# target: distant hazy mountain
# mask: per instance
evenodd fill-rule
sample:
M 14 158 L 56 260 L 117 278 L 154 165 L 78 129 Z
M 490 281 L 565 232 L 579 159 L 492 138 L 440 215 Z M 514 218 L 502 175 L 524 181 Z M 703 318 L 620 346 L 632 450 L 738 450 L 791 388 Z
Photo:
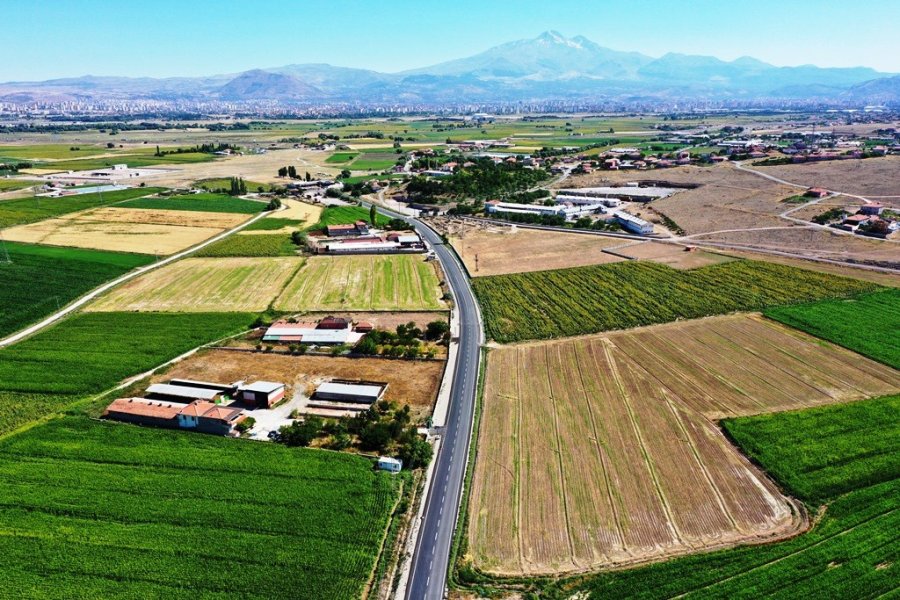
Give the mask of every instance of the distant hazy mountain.
M 767 98 L 898 102 L 897 78 L 868 68 L 777 67 L 747 56 L 729 62 L 712 57 L 670 53 L 656 59 L 636 52 L 621 52 L 601 46 L 581 36 L 568 38 L 550 30 L 533 39 L 504 43 L 476 55 L 394 74 L 320 64 L 295 64 L 228 75 L 191 78 L 78 77 L 39 82 L 13 82 L 0 85 L 0 101 L 122 99 L 178 100 L 182 99 L 246 101 L 275 100 L 285 103 L 331 101 L 345 102 L 440 103 L 602 99 L 742 99 Z

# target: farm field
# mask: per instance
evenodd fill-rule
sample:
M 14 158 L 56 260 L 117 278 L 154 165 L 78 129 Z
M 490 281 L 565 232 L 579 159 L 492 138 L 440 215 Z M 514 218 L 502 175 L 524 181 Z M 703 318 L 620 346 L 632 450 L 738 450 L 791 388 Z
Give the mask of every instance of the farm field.
M 66 249 L 9 242 L 2 245 L 3 258 L 9 257 L 8 262 L 0 262 L 0 328 L 0 338 L 35 322 L 101 284 L 138 267 L 152 262 L 152 257 L 144 255 L 116 253 L 92 250 Z
M 352 160 L 360 154 L 356 152 L 335 152 L 324 161 L 330 164 L 335 163 L 339 164 L 342 163 L 346 163 Z
M 252 230 L 248 232 L 242 231 L 207 246 L 196 252 L 194 256 L 201 257 L 288 257 L 297 255 L 298 247 L 293 243 L 289 234 L 285 232 L 275 233 L 263 230 Z
M 844 297 L 873 290 L 876 286 L 870 283 L 771 263 L 739 260 L 683 271 L 650 262 L 627 262 L 549 271 L 475 278 L 473 287 L 482 307 L 487 335 L 499 342 L 507 342 L 578 335 L 737 311 L 756 310 L 772 306 L 835 297 Z
M 552 585 L 540 595 L 553 600 L 568 598 L 579 592 L 590 598 L 635 597 L 651 599 L 681 596 L 711 598 L 760 597 L 889 597 L 896 592 L 897 572 L 896 549 L 900 541 L 898 465 L 895 445 L 897 396 L 725 422 L 725 426 L 749 453 L 793 495 L 804 499 L 816 510 L 821 497 L 829 504 L 811 531 L 788 541 L 762 546 L 751 546 L 682 558 L 641 568 L 603 573 Z
M 636 260 L 644 260 L 670 266 L 675 269 L 686 270 L 732 261 L 734 258 L 721 254 L 695 249 L 688 251 L 684 246 L 652 242 L 641 242 L 636 244 L 622 245 L 614 249 L 614 253 Z
M 340 310 L 376 311 L 381 310 L 439 310 L 446 307 L 440 297 L 441 293 L 434 265 L 424 261 L 421 255 L 367 255 L 363 256 L 317 256 L 309 258 L 286 286 L 272 306 L 277 310 L 291 311 Z
M 9 533 L 0 539 L 0 572 L 7 595 L 23 598 L 74 598 L 123 597 L 144 598 L 359 598 L 375 565 L 384 533 L 399 493 L 401 479 L 374 470 L 370 460 L 350 455 L 161 430 L 71 417 L 56 420 L 0 441 L 0 526 Z
M 232 213 L 251 215 L 263 211 L 267 204 L 263 202 L 232 197 L 225 194 L 201 193 L 183 196 L 174 196 L 158 198 L 144 198 L 127 201 L 119 204 L 120 208 L 131 208 L 169 210 Z
M 284 382 L 287 386 L 287 397 L 291 398 L 296 391 L 311 395 L 316 384 L 327 378 L 339 378 L 388 382 L 385 396 L 387 400 L 411 406 L 416 416 L 424 417 L 431 413 L 444 367 L 443 361 L 399 361 L 377 358 L 350 358 L 323 356 L 293 356 L 278 354 L 236 352 L 227 350 L 211 349 L 201 352 L 173 366 L 164 373 L 154 377 L 153 382 L 167 380 L 173 377 L 212 381 L 264 380 Z
M 20 179 L 12 179 L 0 178 L 0 192 L 22 189 L 36 185 L 42 184 L 44 182 L 36 181 L 32 181 Z
M 196 312 L 264 312 L 278 293 L 303 264 L 303 258 L 187 258 L 149 272 L 122 285 L 101 297 L 87 307 L 88 311 Z
M 900 330 L 900 289 L 888 289 L 846 300 L 834 300 L 769 309 L 765 312 L 766 316 L 840 345 L 900 370 L 900 340 L 897 335 Z
M 0 201 L 0 228 L 30 223 L 91 208 L 113 204 L 125 200 L 164 191 L 160 188 L 144 187 L 103 193 L 101 199 L 101 194 L 87 194 L 57 198 L 23 198 L 12 200 Z
M 364 152 L 353 159 L 349 166 L 353 170 L 383 170 L 392 167 L 397 161 L 400 155 L 389 150 L 384 152 Z
M 69 318 L 56 325 L 11 346 L 0 349 L 0 434 L 58 410 L 87 395 L 102 392 L 127 377 L 143 372 L 198 346 L 245 330 L 254 319 L 254 315 L 243 313 L 188 314 L 140 313 L 82 313 Z
M 361 220 L 369 222 L 369 209 L 358 206 L 327 206 L 321 213 L 313 228 L 320 229 L 328 225 L 352 223 Z M 376 218 L 377 225 L 384 225 L 388 223 L 390 219 L 379 213 Z
M 615 566 L 742 543 L 770 541 L 796 533 L 804 525 L 798 508 L 726 441 L 711 419 L 856 400 L 900 391 L 900 372 L 757 316 L 727 316 L 564 341 L 501 347 L 488 353 L 482 424 L 469 510 L 468 550 L 477 569 L 501 575 L 534 575 Z
M 315 205 L 295 200 L 285 199 L 281 201 L 286 208 L 273 214 L 272 218 L 292 219 L 305 221 L 310 224 L 315 223 L 320 219 L 324 209 L 323 205 Z
M 603 249 L 622 245 L 623 239 L 568 233 L 560 233 L 508 227 L 493 227 L 489 230 L 470 228 L 463 230 L 454 224 L 451 229 L 457 234 L 450 237 L 451 243 L 461 257 L 469 273 L 474 277 L 557 269 L 561 268 L 618 262 L 625 259 L 604 252 Z
M 900 158 L 892 156 L 858 160 L 826 161 L 787 165 L 753 167 L 754 170 L 807 187 L 818 186 L 839 192 L 865 196 L 871 199 L 883 198 L 889 202 L 891 197 L 896 202 L 900 202 L 900 187 L 896 175 L 900 169 Z

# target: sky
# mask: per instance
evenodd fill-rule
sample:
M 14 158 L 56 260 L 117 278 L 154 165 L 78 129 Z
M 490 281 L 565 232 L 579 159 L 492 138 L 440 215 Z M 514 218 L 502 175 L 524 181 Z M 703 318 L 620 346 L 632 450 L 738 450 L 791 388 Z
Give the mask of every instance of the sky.
M 551 28 L 568 37 L 583 35 L 604 47 L 660 56 L 668 52 L 710 55 L 729 61 L 747 55 L 776 65 L 867 66 L 886 72 L 900 73 L 900 0 L 694 0 L 686 1 L 664 0 L 452 0 L 448 2 L 397 0 L 278 1 L 274 0 L 14 0 L 3 3 L 1 38 L 6 60 L 0 62 L 0 81 L 31 81 L 88 74 L 153 77 L 210 75 L 300 63 L 321 63 L 395 72 L 468 56 L 504 42 L 534 37 Z

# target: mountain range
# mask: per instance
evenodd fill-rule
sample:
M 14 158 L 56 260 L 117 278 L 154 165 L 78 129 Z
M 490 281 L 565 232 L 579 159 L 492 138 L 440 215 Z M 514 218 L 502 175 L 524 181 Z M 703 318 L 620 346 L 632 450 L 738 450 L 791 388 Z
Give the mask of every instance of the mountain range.
M 900 76 L 865 67 L 823 68 L 811 65 L 781 68 L 747 56 L 728 62 L 713 57 L 670 53 L 658 58 L 606 48 L 582 36 L 568 38 L 551 30 L 535 38 L 504 43 L 472 56 L 395 74 L 320 64 L 298 64 L 204 77 L 142 78 L 85 76 L 44 81 L 0 83 L 0 101 L 23 103 L 37 101 L 49 102 L 117 100 L 271 102 L 286 104 L 308 104 L 334 102 L 409 104 L 522 101 L 591 100 L 602 99 L 636 101 L 671 100 L 804 100 L 900 103 Z

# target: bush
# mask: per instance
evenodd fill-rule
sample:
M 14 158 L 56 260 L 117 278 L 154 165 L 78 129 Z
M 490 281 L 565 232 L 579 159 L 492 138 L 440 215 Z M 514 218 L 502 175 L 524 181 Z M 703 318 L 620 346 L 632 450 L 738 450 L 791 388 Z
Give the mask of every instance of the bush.
M 242 434 L 244 434 L 255 426 L 256 422 L 255 418 L 251 416 L 248 416 L 235 427 L 236 430 Z

